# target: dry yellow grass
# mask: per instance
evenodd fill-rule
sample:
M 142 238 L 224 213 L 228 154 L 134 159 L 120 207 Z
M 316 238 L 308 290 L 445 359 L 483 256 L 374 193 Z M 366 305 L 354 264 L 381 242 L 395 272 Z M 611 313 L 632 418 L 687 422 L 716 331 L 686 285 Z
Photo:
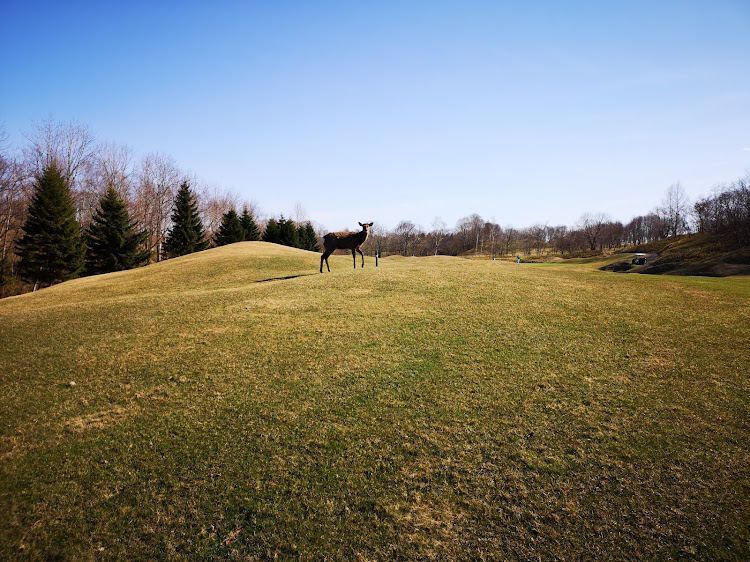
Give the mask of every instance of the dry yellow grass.
M 388 258 L 354 271 L 348 256 L 331 256 L 332 273 L 317 274 L 320 255 L 261 243 L 240 243 L 138 270 L 78 280 L 32 294 L 0 301 L 0 512 L 6 514 L 0 537 L 1 557 L 53 558 L 338 559 L 664 558 L 747 559 L 750 474 L 747 374 L 750 370 L 750 283 L 746 280 L 631 276 L 597 272 L 595 263 L 522 265 L 443 258 Z

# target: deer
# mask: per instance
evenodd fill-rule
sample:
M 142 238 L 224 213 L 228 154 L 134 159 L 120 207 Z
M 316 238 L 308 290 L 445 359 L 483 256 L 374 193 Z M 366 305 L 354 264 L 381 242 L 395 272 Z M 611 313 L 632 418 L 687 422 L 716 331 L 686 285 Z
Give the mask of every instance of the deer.
M 370 228 L 375 224 L 371 222 L 369 223 L 357 223 L 362 227 L 362 231 L 354 231 L 332 232 L 327 234 L 323 237 L 324 251 L 321 257 L 320 268 L 320 273 L 323 273 L 323 262 L 325 261 L 329 273 L 331 268 L 328 263 L 328 257 L 337 249 L 351 249 L 354 263 L 354 269 L 356 270 L 356 251 L 362 256 L 362 269 L 364 266 L 364 255 L 360 248 L 368 237 Z

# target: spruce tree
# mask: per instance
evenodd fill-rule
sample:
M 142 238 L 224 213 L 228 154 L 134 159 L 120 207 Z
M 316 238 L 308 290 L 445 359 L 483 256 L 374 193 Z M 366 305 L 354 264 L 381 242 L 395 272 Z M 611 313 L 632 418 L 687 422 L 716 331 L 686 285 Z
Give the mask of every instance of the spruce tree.
M 22 278 L 33 283 L 35 289 L 40 285 L 49 285 L 76 277 L 82 270 L 84 263 L 85 247 L 76 218 L 68 184 L 57 165 L 53 163 L 42 171 L 36 180 L 35 190 L 28 212 L 28 216 L 23 228 L 24 234 L 18 243 L 17 250 L 20 260 L 18 266 Z
M 275 219 L 271 218 L 268 222 L 262 237 L 262 241 L 273 243 L 279 243 L 280 234 L 279 229 L 279 224 Z
M 278 222 L 279 230 L 279 238 L 278 243 L 286 246 L 295 247 L 299 247 L 298 231 L 293 221 L 285 219 L 282 214 Z
M 245 232 L 239 217 L 234 209 L 231 209 L 223 215 L 221 224 L 215 238 L 217 246 L 225 245 L 243 241 L 245 238 Z
M 209 245 L 198 210 L 198 204 L 187 182 L 183 182 L 175 198 L 173 215 L 171 216 L 172 226 L 168 233 L 167 239 L 165 243 L 165 251 L 168 257 L 176 257 L 207 249 Z
M 141 249 L 145 242 L 147 235 L 146 231 L 137 232 L 135 221 L 130 216 L 127 210 L 126 203 L 114 189 L 110 187 L 99 203 L 99 208 L 95 211 L 88 229 L 86 240 L 88 249 L 86 257 L 86 268 L 89 273 L 105 273 L 130 269 L 145 263 L 150 258 L 150 252 Z
M 259 230 L 252 216 L 245 206 L 240 221 L 244 231 L 244 240 L 249 241 L 257 241 L 261 239 Z
M 306 245 L 304 249 L 315 252 L 320 252 L 320 248 L 317 235 L 311 223 L 307 222 L 303 228 L 305 233 L 305 239 Z
M 310 243 L 308 239 L 307 232 L 304 226 L 301 224 L 297 226 L 298 241 L 298 248 L 307 250 Z

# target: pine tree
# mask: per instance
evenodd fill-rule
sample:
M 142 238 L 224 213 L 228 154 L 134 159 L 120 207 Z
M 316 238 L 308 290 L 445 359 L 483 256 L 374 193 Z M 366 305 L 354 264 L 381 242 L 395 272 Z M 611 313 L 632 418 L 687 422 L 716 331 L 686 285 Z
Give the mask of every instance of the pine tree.
M 255 222 L 253 216 L 249 212 L 245 206 L 242 216 L 239 218 L 244 231 L 244 241 L 259 241 L 261 238 L 259 229 Z
M 22 278 L 33 283 L 35 289 L 40 285 L 47 285 L 77 277 L 84 265 L 85 245 L 82 239 L 71 199 L 69 187 L 59 168 L 53 163 L 37 177 L 35 191 L 28 212 L 28 216 L 23 228 L 24 234 L 18 243 L 17 252 L 20 258 L 18 266 Z
M 278 222 L 279 230 L 279 238 L 278 243 L 286 246 L 295 247 L 299 247 L 299 241 L 297 229 L 292 220 L 286 220 L 282 214 Z
M 173 215 L 171 216 L 172 226 L 168 234 L 164 249 L 168 257 L 176 257 L 207 249 L 209 245 L 198 210 L 198 204 L 187 182 L 183 182 L 175 198 Z
M 147 231 L 135 232 L 136 224 L 129 215 L 125 202 L 114 188 L 110 188 L 102 198 L 89 226 L 86 239 L 88 249 L 86 257 L 86 268 L 89 273 L 104 273 L 129 269 L 139 266 L 148 260 L 151 252 L 140 250 L 146 241 Z
M 245 240 L 245 231 L 242 225 L 239 217 L 234 209 L 231 209 L 223 215 L 221 224 L 215 238 L 217 246 L 225 245 Z
M 262 241 L 273 243 L 279 243 L 280 234 L 279 229 L 279 225 L 277 221 L 273 218 L 268 221 L 262 237 Z

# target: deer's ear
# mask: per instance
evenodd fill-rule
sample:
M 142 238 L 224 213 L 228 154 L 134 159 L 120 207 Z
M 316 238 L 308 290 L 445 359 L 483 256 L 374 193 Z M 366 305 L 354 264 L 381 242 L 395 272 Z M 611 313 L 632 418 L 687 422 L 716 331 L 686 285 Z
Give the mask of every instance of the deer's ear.
M 368 226 L 372 227 L 374 224 L 374 222 L 372 222 L 368 224 L 370 225 Z
M 357 223 L 362 227 L 364 227 L 364 225 L 360 222 Z

